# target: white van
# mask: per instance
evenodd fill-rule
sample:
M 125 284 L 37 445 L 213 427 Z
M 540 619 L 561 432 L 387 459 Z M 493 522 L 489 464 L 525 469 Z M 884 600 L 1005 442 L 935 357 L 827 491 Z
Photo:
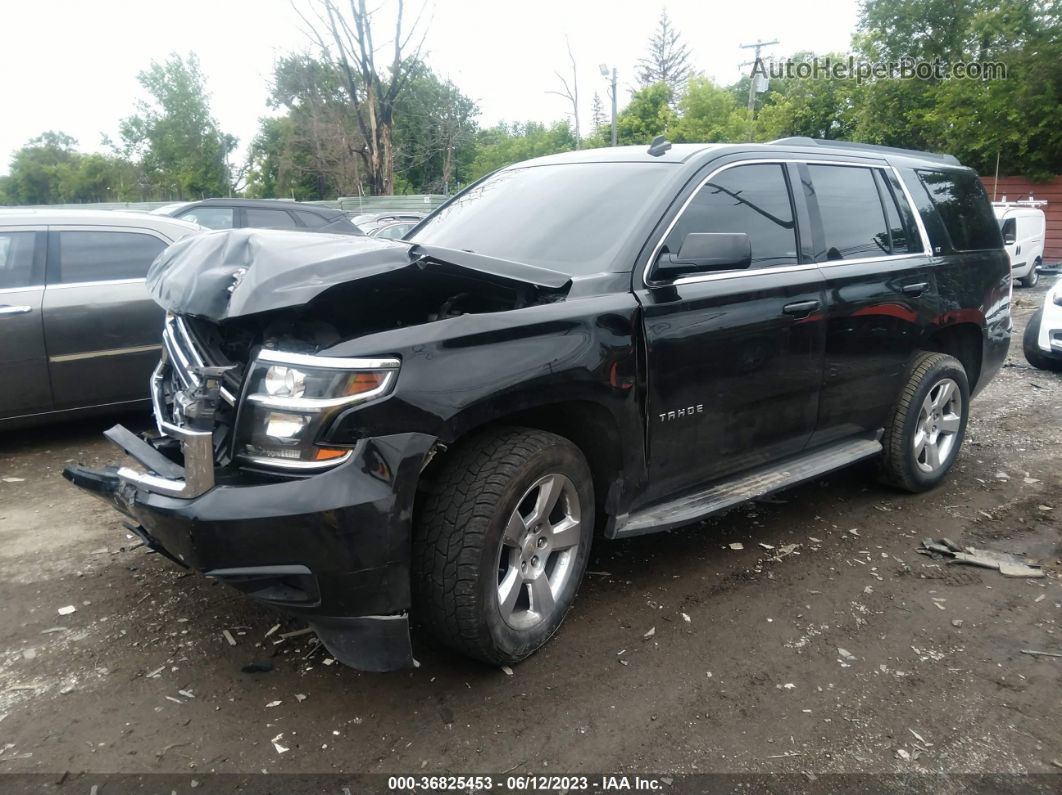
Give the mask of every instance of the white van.
M 1042 263 L 1045 238 L 1045 213 L 1037 206 L 1045 203 L 1036 201 L 1020 202 L 1003 202 L 993 202 L 994 211 L 1002 233 L 1006 250 L 1010 259 L 1012 274 L 1012 278 L 1020 282 L 1023 287 L 1034 287 L 1038 281 L 1038 270 Z

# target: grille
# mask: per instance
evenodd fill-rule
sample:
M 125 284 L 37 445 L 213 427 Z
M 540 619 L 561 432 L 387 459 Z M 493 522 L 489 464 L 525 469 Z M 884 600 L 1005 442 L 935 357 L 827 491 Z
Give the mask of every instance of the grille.
M 197 342 L 184 319 L 177 315 L 167 314 L 163 334 L 163 341 L 171 367 L 174 382 L 172 386 L 176 389 L 194 389 L 200 385 L 201 381 L 198 369 L 211 364 L 215 364 Z M 221 390 L 221 396 L 231 406 L 235 404 L 235 399 L 231 390 L 223 386 Z

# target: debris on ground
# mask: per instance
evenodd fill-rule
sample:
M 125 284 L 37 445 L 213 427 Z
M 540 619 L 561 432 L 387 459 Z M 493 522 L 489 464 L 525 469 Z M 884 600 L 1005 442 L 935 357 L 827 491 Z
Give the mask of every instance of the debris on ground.
M 1028 649 L 1022 649 L 1021 653 L 1034 656 L 1042 656 L 1062 658 L 1062 652 L 1041 651 Z
M 279 742 L 284 736 L 283 732 L 274 737 L 271 741 L 275 749 L 278 754 L 283 754 L 289 751 L 290 749 Z
M 242 672 L 252 674 L 269 672 L 273 670 L 273 663 L 270 661 L 255 661 L 243 666 L 241 669 Z
M 508 676 L 513 676 L 514 672 L 512 668 L 506 665 L 502 665 L 501 670 Z
M 741 542 L 733 542 L 728 545 L 731 550 L 738 551 L 745 549 Z
M 57 611 L 59 615 L 64 616 L 72 614 L 76 611 L 76 607 L 72 605 L 67 605 L 69 606 L 60 607 Z
M 654 626 L 649 629 L 643 636 L 643 639 L 650 639 L 654 637 L 656 631 Z
M 950 557 L 949 564 L 964 564 L 998 571 L 1005 576 L 1034 578 L 1045 577 L 1044 572 L 1038 564 L 1028 562 L 1016 555 L 971 547 L 962 547 L 947 539 L 936 540 L 925 537 L 917 551 L 923 555 Z
M 222 631 L 223 636 L 230 646 L 234 646 L 237 645 L 235 639 L 229 630 L 226 629 Z
M 309 627 L 285 633 L 282 633 L 279 637 L 282 639 L 288 639 L 308 634 L 314 631 Z

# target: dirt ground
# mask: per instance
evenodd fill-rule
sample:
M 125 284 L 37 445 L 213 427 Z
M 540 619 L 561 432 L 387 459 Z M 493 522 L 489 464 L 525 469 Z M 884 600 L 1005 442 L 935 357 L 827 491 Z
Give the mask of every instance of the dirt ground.
M 106 463 L 116 459 L 100 433 L 114 417 L 0 435 L 0 773 L 239 773 L 278 772 L 437 773 L 709 772 L 868 773 L 1062 773 L 1062 658 L 1023 654 L 1021 649 L 1062 652 L 1062 375 L 1032 370 L 1021 355 L 1020 333 L 1052 278 L 1036 290 L 1015 290 L 1016 333 L 1007 365 L 974 404 L 965 447 L 947 482 L 929 495 L 907 496 L 877 485 L 868 467 L 840 473 L 679 532 L 597 545 L 576 606 L 552 644 L 507 675 L 415 640 L 420 669 L 384 675 L 354 672 L 330 661 L 306 635 L 274 642 L 300 625 L 139 548 L 113 511 L 67 484 L 59 475 L 67 462 Z M 948 565 L 915 552 L 925 535 L 1028 556 L 1045 564 L 1045 579 L 1014 579 L 989 570 Z M 255 661 L 273 663 L 269 672 L 243 672 Z M 120 417 L 121 422 L 145 429 L 147 417 Z

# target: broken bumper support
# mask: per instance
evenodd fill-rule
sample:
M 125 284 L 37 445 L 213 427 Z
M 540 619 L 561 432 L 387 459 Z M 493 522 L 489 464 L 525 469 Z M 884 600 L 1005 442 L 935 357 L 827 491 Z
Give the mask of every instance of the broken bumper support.
M 62 474 L 82 489 L 108 502 L 133 520 L 134 530 L 147 546 L 179 563 L 234 587 L 253 599 L 306 620 L 335 659 L 353 668 L 370 671 L 393 670 L 413 666 L 408 615 L 410 602 L 409 551 L 411 544 L 410 512 L 421 465 L 435 438 L 420 434 L 404 434 L 365 440 L 347 463 L 310 477 L 282 480 L 228 475 L 217 483 L 210 468 L 211 489 L 190 498 L 196 478 L 149 443 L 119 425 L 106 436 L 147 470 L 143 473 L 126 467 L 89 468 L 71 465 Z

